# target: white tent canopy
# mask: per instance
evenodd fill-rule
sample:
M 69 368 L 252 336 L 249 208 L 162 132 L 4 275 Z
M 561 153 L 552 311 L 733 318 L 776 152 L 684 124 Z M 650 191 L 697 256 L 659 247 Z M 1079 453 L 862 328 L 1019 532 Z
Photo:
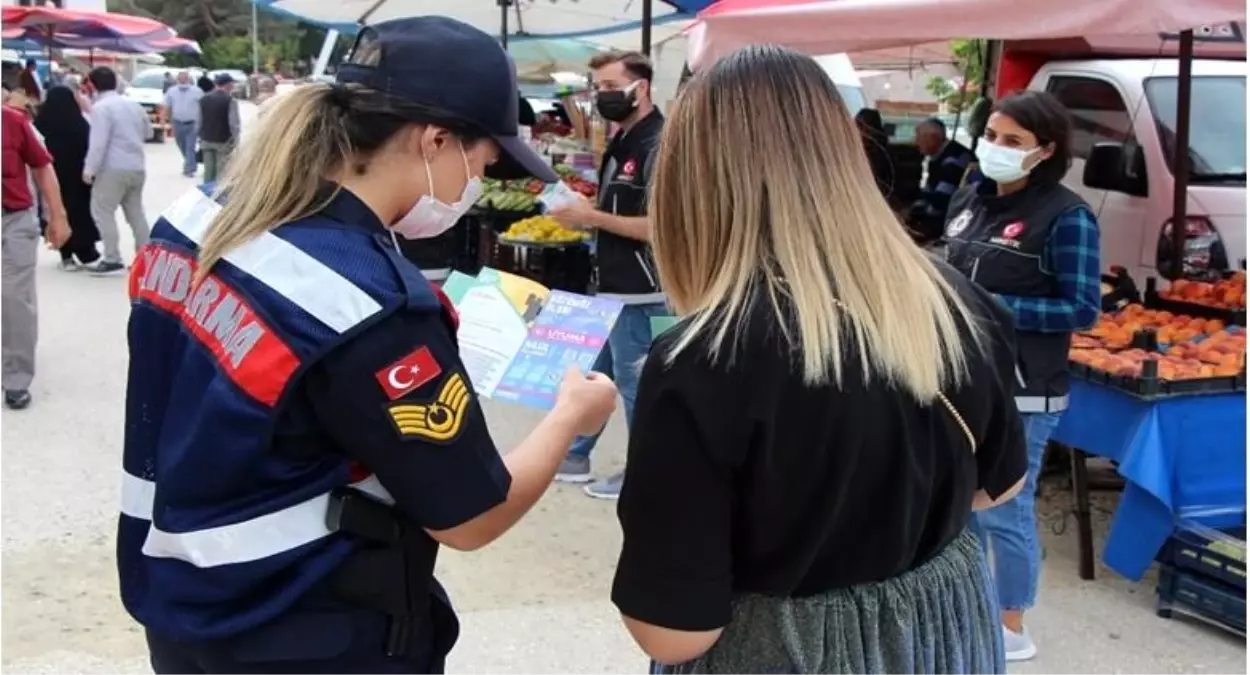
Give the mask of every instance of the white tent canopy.
M 634 49 L 640 41 L 640 30 L 644 4 L 639 0 L 515 0 L 508 10 L 508 39 L 544 38 L 576 38 L 610 46 L 627 46 L 615 44 L 618 35 L 628 42 L 632 36 Z M 398 18 L 428 15 L 440 15 L 455 18 L 492 34 L 499 33 L 501 26 L 501 10 L 496 0 L 253 0 L 257 6 L 266 10 L 349 32 L 362 23 L 375 23 Z M 653 0 L 653 41 L 657 42 L 677 32 L 689 17 L 662 0 Z

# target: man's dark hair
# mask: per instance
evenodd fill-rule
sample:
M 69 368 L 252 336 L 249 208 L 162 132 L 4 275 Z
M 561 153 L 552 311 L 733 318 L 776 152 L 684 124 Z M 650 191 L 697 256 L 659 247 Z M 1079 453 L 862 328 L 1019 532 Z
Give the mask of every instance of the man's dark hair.
M 117 75 L 111 68 L 105 67 L 97 67 L 90 71 L 87 78 L 94 88 L 100 92 L 114 91 L 117 87 Z
M 1070 113 L 1051 94 L 1038 91 L 1022 91 L 999 100 L 993 106 L 992 111 L 1010 118 L 1037 138 L 1039 146 L 1054 145 L 1053 154 L 1034 168 L 1030 174 L 1031 178 L 1050 183 L 1059 183 L 1069 170 L 1072 159 L 1071 141 L 1072 137 L 1072 123 Z
M 36 67 L 37 63 L 35 59 L 27 59 L 25 64 L 26 68 L 32 68 Z
M 947 128 L 944 122 L 940 119 L 936 117 L 931 117 L 924 120 L 917 126 L 917 130 L 926 127 L 932 127 L 944 137 L 947 137 Z
M 615 63 L 620 63 L 632 79 L 639 80 L 644 80 L 649 83 L 653 80 L 654 70 L 651 60 L 637 51 L 609 51 L 597 54 L 589 60 L 588 66 L 593 71 Z

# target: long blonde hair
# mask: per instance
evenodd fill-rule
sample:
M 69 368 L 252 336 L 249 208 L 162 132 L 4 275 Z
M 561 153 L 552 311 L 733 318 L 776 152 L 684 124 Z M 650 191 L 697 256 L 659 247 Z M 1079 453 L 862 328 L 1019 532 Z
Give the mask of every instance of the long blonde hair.
M 697 342 L 715 359 L 731 357 L 739 327 L 757 294 L 768 299 L 786 341 L 801 355 L 804 380 L 810 384 L 842 383 L 848 353 L 858 354 L 862 377 L 883 376 L 927 404 L 944 389 L 967 379 L 969 370 L 963 335 L 981 339 L 969 310 L 929 258 L 909 237 L 876 187 L 856 127 L 833 83 L 811 58 L 774 46 L 750 46 L 727 56 L 693 78 L 682 92 L 660 143 L 651 200 L 652 239 L 662 285 L 678 312 L 692 318 L 667 355 L 670 359 Z
M 274 100 L 252 129 L 246 131 L 216 188 L 218 194 L 228 194 L 228 199 L 209 227 L 200 248 L 197 282 L 229 251 L 281 224 L 307 216 L 325 205 L 333 196 L 322 189 L 325 173 L 338 167 L 351 150 L 343 125 L 333 113 L 331 85 L 319 83 L 303 85 Z

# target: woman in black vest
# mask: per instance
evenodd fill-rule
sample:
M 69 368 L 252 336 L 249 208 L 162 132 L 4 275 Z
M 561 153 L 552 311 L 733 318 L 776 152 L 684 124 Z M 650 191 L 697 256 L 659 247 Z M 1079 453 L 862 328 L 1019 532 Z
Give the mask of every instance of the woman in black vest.
M 1035 603 L 1041 558 L 1034 505 L 1037 477 L 1046 445 L 1068 403 L 1067 351 L 1071 333 L 1094 324 L 1100 311 L 1099 229 L 1094 213 L 1082 198 L 1061 184 L 1071 162 L 1071 122 L 1067 111 L 1049 94 L 1029 91 L 1009 96 L 995 104 L 976 153 L 985 181 L 959 190 L 951 200 L 946 229 L 949 262 L 1008 306 L 1015 318 L 1018 341 L 1016 403 L 1024 418 L 1030 460 L 1026 485 L 1014 500 L 978 514 L 979 535 L 992 548 L 1008 660 L 1026 660 L 1036 655 L 1036 647 L 1024 627 L 1024 612 Z

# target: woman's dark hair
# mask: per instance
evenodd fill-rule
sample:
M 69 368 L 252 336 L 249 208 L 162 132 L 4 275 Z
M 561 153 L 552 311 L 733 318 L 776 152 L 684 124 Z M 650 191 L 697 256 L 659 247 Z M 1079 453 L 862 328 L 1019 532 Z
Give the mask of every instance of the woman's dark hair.
M 197 281 L 228 251 L 281 224 L 297 220 L 319 210 L 337 195 L 338 188 L 325 190 L 326 176 L 343 171 L 365 174 L 370 158 L 404 129 L 412 125 L 431 125 L 446 129 L 468 146 L 490 134 L 448 113 L 358 85 L 307 83 L 271 100 L 254 131 L 248 133 L 231 159 L 217 191 L 231 195 L 209 229 L 200 250 Z
M 1063 179 L 1070 167 L 1072 159 L 1072 124 L 1071 115 L 1058 100 L 1048 93 L 1037 91 L 1022 91 L 1003 98 L 993 105 L 991 113 L 998 113 L 1010 118 L 1037 138 L 1039 146 L 1054 145 L 1053 154 L 1032 169 L 1030 179 L 1038 182 L 1057 183 Z
M 48 90 L 38 110 L 34 123 L 37 129 L 47 137 L 57 134 L 67 133 L 67 130 L 85 128 L 89 125 L 84 117 L 75 94 L 68 86 L 54 86 Z
M 117 88 L 117 75 L 111 68 L 105 67 L 97 67 L 90 71 L 87 77 L 96 91 L 103 92 L 112 91 Z

